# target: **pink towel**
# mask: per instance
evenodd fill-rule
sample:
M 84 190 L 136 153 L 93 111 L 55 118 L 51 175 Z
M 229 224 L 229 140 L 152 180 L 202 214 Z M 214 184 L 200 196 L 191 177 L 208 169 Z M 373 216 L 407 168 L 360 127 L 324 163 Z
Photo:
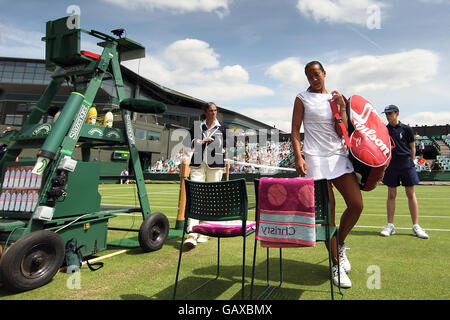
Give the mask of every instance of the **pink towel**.
M 258 194 L 258 201 L 257 224 L 256 239 L 261 240 L 261 247 L 296 247 L 315 246 L 316 239 L 315 228 L 314 180 L 313 178 L 265 178 L 260 178 Z

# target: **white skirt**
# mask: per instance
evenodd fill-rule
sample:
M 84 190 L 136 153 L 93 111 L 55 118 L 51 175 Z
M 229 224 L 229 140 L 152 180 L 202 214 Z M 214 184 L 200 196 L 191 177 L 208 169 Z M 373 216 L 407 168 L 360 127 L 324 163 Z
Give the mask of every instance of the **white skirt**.
M 332 180 L 341 176 L 345 174 L 354 172 L 353 166 L 350 160 L 347 155 L 333 155 L 326 157 L 315 156 L 309 155 L 305 155 L 306 166 L 307 170 L 307 177 L 312 177 L 315 179 L 323 179 Z

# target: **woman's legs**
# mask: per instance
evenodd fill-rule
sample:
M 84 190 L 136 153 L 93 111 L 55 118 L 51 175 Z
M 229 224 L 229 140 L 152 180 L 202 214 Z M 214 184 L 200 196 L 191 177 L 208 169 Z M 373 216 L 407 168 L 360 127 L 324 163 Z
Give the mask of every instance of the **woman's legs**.
M 341 217 L 339 228 L 339 243 L 340 245 L 344 243 L 346 238 L 352 229 L 356 224 L 360 216 L 363 209 L 363 205 L 362 196 L 359 185 L 357 182 L 355 174 L 351 173 L 352 174 L 346 174 L 340 177 L 333 180 L 333 183 L 343 197 L 346 203 L 347 207 L 343 213 Z
M 328 187 L 330 206 L 330 224 L 331 226 L 335 226 L 335 198 L 331 181 L 328 181 Z M 336 237 L 331 238 L 331 248 L 333 264 L 334 265 L 338 264 L 337 253 L 337 244 Z M 327 247 L 328 249 L 328 243 L 325 243 Z
M 363 209 L 362 197 L 359 185 L 357 182 L 355 174 L 351 173 L 352 174 L 346 174 L 332 181 L 345 200 L 347 207 L 341 217 L 338 235 L 339 246 L 342 251 L 338 253 L 336 237 L 332 237 L 331 245 L 333 265 L 333 275 L 335 285 L 339 285 L 344 288 L 349 288 L 353 285 L 347 274 L 347 272 L 351 270 L 351 266 L 345 254 L 345 247 L 343 246 L 346 238 L 351 230 L 357 222 Z M 335 226 L 335 198 L 330 182 L 329 187 L 331 214 L 331 224 Z

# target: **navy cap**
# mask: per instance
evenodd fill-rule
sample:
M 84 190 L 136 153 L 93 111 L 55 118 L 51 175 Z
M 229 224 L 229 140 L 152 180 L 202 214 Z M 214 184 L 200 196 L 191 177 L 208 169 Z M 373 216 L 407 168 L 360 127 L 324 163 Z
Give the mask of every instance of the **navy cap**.
M 399 108 L 397 106 L 393 105 L 390 105 L 386 106 L 383 113 L 392 112 L 399 112 Z

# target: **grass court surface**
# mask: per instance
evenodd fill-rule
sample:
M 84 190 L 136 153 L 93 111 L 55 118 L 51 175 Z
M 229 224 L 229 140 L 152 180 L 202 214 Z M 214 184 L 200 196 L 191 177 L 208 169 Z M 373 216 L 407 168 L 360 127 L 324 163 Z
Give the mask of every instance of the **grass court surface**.
M 386 205 L 387 187 L 381 186 L 370 192 L 364 192 L 364 210 L 358 223 L 349 236 L 346 243 L 350 250 L 346 253 L 353 267 L 349 275 L 353 285 L 352 289 L 343 290 L 346 300 L 420 299 L 425 300 L 450 300 L 450 263 L 448 247 L 450 240 L 450 186 L 418 185 L 416 191 L 419 207 L 420 225 L 429 233 L 430 239 L 424 240 L 411 236 L 411 223 L 406 196 L 402 187 L 398 189 L 395 223 L 397 235 L 386 238 L 378 235 L 386 223 Z M 176 271 L 180 238 L 174 238 L 167 241 L 161 250 L 150 253 L 143 253 L 140 248 L 110 247 L 93 258 L 105 256 L 104 267 L 93 273 L 84 265 L 78 280 L 78 290 L 71 275 L 60 271 L 50 283 L 43 287 L 25 293 L 11 294 L 0 288 L 0 300 L 107 300 L 172 299 L 173 288 Z M 280 300 L 322 300 L 330 298 L 328 274 L 328 256 L 324 243 L 318 243 L 315 248 L 283 249 L 283 286 L 274 293 L 271 299 Z M 221 300 L 240 299 L 241 255 L 241 238 L 221 240 L 221 277 L 214 283 L 193 294 L 189 299 Z M 197 248 L 183 254 L 178 292 L 179 297 L 215 274 L 215 255 L 217 248 L 217 239 L 212 239 L 206 243 L 199 244 Z M 152 212 L 162 212 L 169 217 L 172 229 L 175 225 L 178 208 L 179 184 L 147 184 L 147 188 Z M 99 191 L 102 196 L 102 205 L 138 206 L 135 185 L 99 185 Z M 265 285 L 265 250 L 258 245 L 255 284 L 255 295 L 259 294 Z M 143 220 L 140 214 L 126 214 L 110 219 L 109 226 L 138 229 Z M 246 273 L 246 295 L 250 292 L 251 271 L 254 243 L 254 234 L 247 238 Z M 273 285 L 278 284 L 278 249 L 271 249 L 271 266 Z M 124 239 L 137 236 L 135 232 L 114 231 L 109 230 L 108 241 Z M 248 184 L 249 206 L 249 218 L 254 219 L 255 198 L 252 184 Z M 345 203 L 336 190 L 337 212 L 342 212 Z M 341 299 L 336 289 L 336 299 Z

